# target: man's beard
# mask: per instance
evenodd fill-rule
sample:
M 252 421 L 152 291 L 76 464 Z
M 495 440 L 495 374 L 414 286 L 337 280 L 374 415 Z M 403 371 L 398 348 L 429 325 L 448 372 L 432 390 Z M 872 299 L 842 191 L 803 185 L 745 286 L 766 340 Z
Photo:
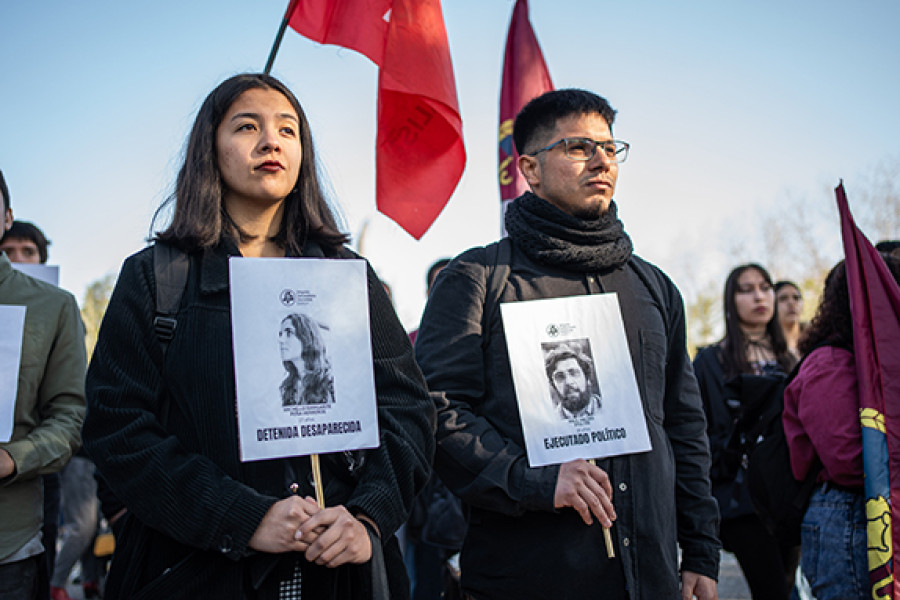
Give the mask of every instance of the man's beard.
M 608 211 L 609 207 L 609 203 L 604 207 L 603 203 L 598 203 L 583 207 L 579 207 L 572 215 L 583 220 L 591 221 L 600 219 L 602 215 Z
M 603 211 L 600 205 L 592 206 L 580 209 L 572 215 L 583 220 L 595 220 L 599 219 Z
M 562 406 L 571 413 L 577 413 L 587 407 L 591 398 L 591 394 L 589 389 L 582 391 L 565 392 L 561 399 Z

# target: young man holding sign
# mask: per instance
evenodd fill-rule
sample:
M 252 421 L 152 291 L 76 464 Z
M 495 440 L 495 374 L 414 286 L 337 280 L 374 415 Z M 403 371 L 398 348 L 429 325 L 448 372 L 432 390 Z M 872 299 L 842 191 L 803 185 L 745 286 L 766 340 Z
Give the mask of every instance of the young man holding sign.
M 14 270 L 7 255 L 0 250 L 0 598 L 5 600 L 38 598 L 38 583 L 46 579 L 45 544 L 42 540 L 43 494 L 41 475 L 56 472 L 64 467 L 80 444 L 80 431 L 85 412 L 84 385 L 85 361 L 84 330 L 75 299 L 67 292 Z M 8 189 L 0 171 L 0 238 L 13 223 Z
M 683 306 L 678 290 L 661 271 L 634 255 L 612 200 L 620 163 L 627 157 L 628 144 L 612 139 L 613 110 L 603 98 L 581 90 L 560 90 L 535 98 L 517 116 L 513 132 L 521 170 L 532 189 L 510 204 L 505 220 L 512 248 L 508 266 L 494 248 L 474 248 L 457 257 L 439 276 L 425 312 L 416 346 L 417 356 L 438 407 L 436 471 L 469 508 L 469 528 L 461 556 L 462 590 L 476 600 L 536 598 L 686 598 L 715 599 L 718 568 L 717 508 L 710 490 L 708 445 L 701 402 L 686 351 Z M 563 424 L 555 414 L 557 435 L 532 434 L 550 395 L 539 349 L 551 339 L 588 339 L 603 390 L 603 408 L 589 423 Z M 609 294 L 601 298 L 612 307 L 602 319 L 589 310 L 539 305 L 559 318 L 537 324 L 513 307 Z M 615 553 L 608 558 L 602 528 L 611 528 Z M 622 403 L 631 406 L 617 419 L 608 415 Z M 503 314 L 490 303 L 496 285 Z M 607 329 L 619 337 L 607 340 L 594 332 Z M 678 568 L 676 543 L 682 547 L 682 564 Z M 578 454 L 595 444 L 600 453 Z M 551 461 L 553 454 L 580 458 Z M 524 344 L 522 329 L 535 330 Z M 492 275 L 509 270 L 502 281 Z M 603 457 L 596 465 L 584 458 Z

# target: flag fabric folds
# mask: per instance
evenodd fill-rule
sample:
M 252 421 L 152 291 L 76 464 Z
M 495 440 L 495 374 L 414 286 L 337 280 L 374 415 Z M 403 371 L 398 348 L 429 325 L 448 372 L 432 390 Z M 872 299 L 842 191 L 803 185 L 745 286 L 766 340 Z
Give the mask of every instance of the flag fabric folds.
M 500 99 L 499 156 L 498 174 L 501 198 L 505 210 L 505 205 L 526 191 L 528 187 L 517 167 L 518 156 L 513 143 L 513 122 L 516 115 L 528 101 L 546 92 L 554 89 L 551 78 L 536 37 L 529 20 L 528 5 L 527 0 L 517 0 L 511 20 L 505 50 Z
M 892 508 L 900 499 L 900 376 L 900 289 L 879 253 L 856 226 L 850 212 L 842 182 L 835 190 L 840 217 L 852 320 L 854 351 L 859 385 L 865 479 L 868 550 L 871 589 L 870 598 L 900 598 L 893 572 L 895 551 L 900 547 L 898 528 L 891 526 L 894 520 Z
M 376 195 L 378 209 L 417 239 L 421 238 L 441 212 L 455 189 L 464 170 L 466 157 L 462 134 L 462 126 L 449 48 L 439 0 L 292 0 L 286 14 L 291 28 L 314 41 L 346 47 L 362 53 L 379 66 L 376 156 Z

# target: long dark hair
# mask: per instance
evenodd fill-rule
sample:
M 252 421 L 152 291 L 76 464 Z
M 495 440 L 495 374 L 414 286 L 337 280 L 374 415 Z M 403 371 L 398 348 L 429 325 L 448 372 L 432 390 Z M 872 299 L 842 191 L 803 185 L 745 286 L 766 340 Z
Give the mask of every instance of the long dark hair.
M 156 233 L 155 239 L 171 243 L 188 252 L 216 245 L 224 233 L 242 241 L 249 238 L 233 222 L 225 210 L 223 200 L 224 186 L 219 168 L 216 147 L 216 132 L 227 111 L 242 93 L 251 89 L 276 90 L 286 97 L 299 117 L 299 135 L 303 156 L 296 184 L 285 199 L 281 226 L 273 240 L 291 255 L 300 255 L 306 240 L 312 240 L 332 250 L 348 241 L 348 236 L 340 231 L 320 186 L 314 147 L 308 120 L 298 101 L 291 91 L 276 78 L 263 74 L 240 74 L 223 81 L 206 97 L 197 115 L 187 142 L 183 164 L 177 176 L 175 191 L 157 210 L 153 219 L 154 225 L 164 208 L 174 202 L 174 212 L 171 224 L 163 231 Z
M 805 355 L 821 345 L 836 346 L 853 351 L 853 334 L 846 269 L 844 261 L 840 261 L 829 273 L 825 280 L 823 293 L 815 315 L 798 345 L 799 350 Z M 896 280 L 900 283 L 900 261 L 886 254 L 882 254 L 889 270 Z
M 327 403 L 333 401 L 333 379 L 330 362 L 327 358 L 319 324 L 305 313 L 290 313 L 282 321 L 290 321 L 298 339 L 302 343 L 301 358 L 305 369 L 302 375 L 292 361 L 283 361 L 287 374 L 280 387 L 284 406 L 299 402 L 304 404 L 315 403 Z
M 750 268 L 759 272 L 771 287 L 773 281 L 767 270 L 757 263 L 747 263 L 734 268 L 727 277 L 723 298 L 723 305 L 726 325 L 725 336 L 722 342 L 722 365 L 726 379 L 742 373 L 751 373 L 752 369 L 746 358 L 746 340 L 740 322 L 735 300 L 739 277 Z M 785 372 L 789 372 L 795 361 L 788 351 L 786 340 L 778 320 L 777 303 L 773 300 L 774 314 L 766 326 L 766 335 L 770 341 L 778 363 Z

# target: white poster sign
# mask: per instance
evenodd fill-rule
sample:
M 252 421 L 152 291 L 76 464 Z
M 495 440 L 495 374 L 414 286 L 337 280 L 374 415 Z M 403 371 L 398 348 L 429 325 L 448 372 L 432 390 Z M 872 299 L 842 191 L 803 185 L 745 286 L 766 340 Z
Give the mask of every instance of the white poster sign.
M 366 266 L 363 260 L 233 258 L 229 261 L 239 440 L 242 460 L 248 461 L 378 447 L 379 438 L 368 310 Z
M 579 458 L 588 459 L 649 451 L 651 446 L 616 293 L 580 296 L 537 300 L 501 304 L 501 311 L 529 462 L 532 467 L 563 463 Z
M 12 263 L 12 266 L 19 271 L 34 278 L 56 286 L 59 286 L 59 266 L 55 265 L 24 263 Z
M 0 305 L 0 443 L 9 442 L 13 433 L 15 408 L 19 372 L 20 368 L 26 310 L 26 306 Z

